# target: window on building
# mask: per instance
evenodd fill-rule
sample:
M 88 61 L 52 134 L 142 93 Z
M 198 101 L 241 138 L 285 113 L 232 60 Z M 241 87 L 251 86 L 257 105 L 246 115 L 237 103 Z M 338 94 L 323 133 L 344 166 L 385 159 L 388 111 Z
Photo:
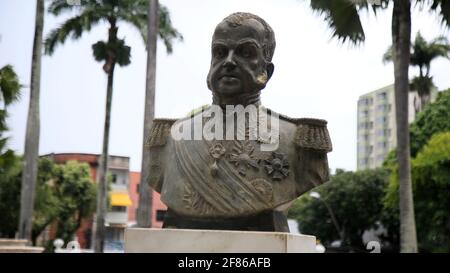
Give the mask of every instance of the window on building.
M 117 174 L 112 174 L 112 183 L 116 183 L 117 181 Z
M 382 125 L 387 125 L 388 123 L 388 116 L 380 116 L 376 118 L 377 123 L 378 123 Z
M 372 129 L 373 127 L 373 123 L 372 121 L 370 122 L 362 122 L 359 124 L 359 128 L 362 129 Z
M 386 111 L 387 109 L 387 105 L 383 104 L 377 106 L 377 111 L 382 112 Z
M 385 136 L 390 137 L 391 135 L 391 129 L 384 129 L 384 134 Z
M 361 112 L 362 119 L 363 118 L 365 118 L 369 116 L 369 111 L 367 110 L 365 110 Z
M 385 141 L 381 142 L 378 142 L 377 144 L 377 148 L 380 149 L 386 149 L 388 147 L 388 143 Z
M 157 210 L 156 213 L 156 221 L 162 222 L 163 220 L 164 222 L 165 213 L 166 215 L 166 210 Z
M 377 95 L 377 99 L 380 100 L 384 100 L 388 97 L 387 96 L 386 92 L 382 92 L 378 94 Z

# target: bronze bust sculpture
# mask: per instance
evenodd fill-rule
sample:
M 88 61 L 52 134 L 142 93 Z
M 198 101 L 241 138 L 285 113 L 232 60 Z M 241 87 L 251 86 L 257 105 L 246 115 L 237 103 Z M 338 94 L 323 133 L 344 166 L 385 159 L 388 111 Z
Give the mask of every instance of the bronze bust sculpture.
M 258 115 L 271 118 L 276 117 L 268 124 L 269 128 L 275 128 L 276 148 L 272 150 L 262 149 L 262 145 L 272 142 L 271 137 L 267 138 L 260 136 L 250 137 L 255 130 L 250 121 L 250 117 L 245 120 L 241 139 L 232 131 L 226 139 L 205 137 L 190 139 L 177 139 L 173 137 L 176 125 L 183 123 L 205 130 L 204 122 L 212 119 L 207 109 L 180 120 L 164 119 L 155 119 L 147 144 L 150 150 L 150 175 L 147 179 L 153 189 L 161 193 L 161 199 L 168 207 L 163 227 L 170 228 L 275 231 L 288 232 L 286 213 L 292 202 L 303 193 L 327 181 L 329 177 L 327 154 L 332 148 L 325 121 L 317 119 L 291 118 L 276 113 L 260 105 L 260 93 L 272 75 L 275 67 L 271 62 L 275 47 L 275 38 L 271 27 L 260 17 L 247 13 L 234 13 L 227 17 L 216 27 L 212 41 L 212 54 L 211 65 L 207 80 L 208 87 L 213 93 L 213 105 L 210 107 L 226 113 L 227 107 L 240 105 L 246 109 L 250 107 L 258 108 Z M 233 122 L 231 128 L 221 114 L 214 122 L 226 124 L 224 132 L 216 130 L 221 135 L 226 134 L 236 128 Z M 192 137 L 192 131 L 187 134 Z M 230 116 L 235 117 L 235 112 Z

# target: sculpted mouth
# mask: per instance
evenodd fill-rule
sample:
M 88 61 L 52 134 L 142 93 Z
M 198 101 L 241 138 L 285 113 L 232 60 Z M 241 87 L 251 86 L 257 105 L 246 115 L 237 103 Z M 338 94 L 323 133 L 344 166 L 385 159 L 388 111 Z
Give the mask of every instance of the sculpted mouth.
M 228 74 L 224 75 L 221 75 L 219 78 L 219 80 L 223 79 L 226 80 L 239 79 L 236 75 Z

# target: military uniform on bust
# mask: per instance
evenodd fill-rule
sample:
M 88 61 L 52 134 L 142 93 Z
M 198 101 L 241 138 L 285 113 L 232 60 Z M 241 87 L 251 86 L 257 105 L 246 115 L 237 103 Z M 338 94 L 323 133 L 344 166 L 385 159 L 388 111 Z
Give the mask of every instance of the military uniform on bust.
M 290 203 L 303 193 L 327 181 L 329 176 L 327 153 L 331 151 L 331 143 L 325 121 L 316 119 L 296 119 L 280 116 L 280 130 L 279 148 L 275 151 L 261 151 L 259 140 L 174 140 L 170 134 L 170 129 L 176 120 L 162 119 L 155 119 L 148 143 L 151 156 L 150 176 L 148 180 L 153 189 L 161 193 L 161 199 L 169 208 L 163 227 L 179 228 L 249 230 L 270 231 L 288 231 L 286 213 Z

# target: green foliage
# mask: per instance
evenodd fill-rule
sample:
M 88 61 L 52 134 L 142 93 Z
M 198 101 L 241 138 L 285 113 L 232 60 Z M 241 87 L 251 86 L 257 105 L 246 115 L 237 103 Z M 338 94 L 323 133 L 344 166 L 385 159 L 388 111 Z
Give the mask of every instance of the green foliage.
M 90 180 L 89 167 L 86 163 L 79 163 L 74 161 L 70 161 L 63 165 L 56 164 L 46 158 L 40 158 L 39 163 L 38 178 L 36 188 L 36 192 L 33 221 L 32 240 L 35 245 L 37 238 L 45 229 L 49 225 L 55 222 L 57 230 L 56 237 L 64 239 L 66 241 L 70 240 L 74 233 L 79 227 L 82 219 L 91 215 L 95 209 L 96 191 L 95 184 Z M 21 176 L 21 171 L 22 167 L 20 158 L 15 157 L 13 167 L 10 167 L 6 173 L 1 173 L 0 178 L 0 215 L 2 215 L 0 223 L 0 237 L 13 237 L 17 230 L 20 204 Z
M 412 44 L 412 49 L 410 59 L 411 65 L 419 67 L 421 71 L 421 75 L 425 75 L 428 76 L 431 62 L 436 58 L 441 57 L 448 58 L 450 51 L 450 45 L 446 37 L 440 36 L 434 39 L 430 42 L 427 42 L 423 37 L 420 32 L 418 32 L 414 41 Z M 423 73 L 422 68 L 426 68 L 426 73 Z
M 427 142 L 431 137 L 433 135 L 440 132 L 450 131 L 450 124 L 449 120 L 450 114 L 450 89 L 438 93 L 438 96 L 435 102 L 427 105 L 417 116 L 414 122 L 410 126 L 411 154 L 414 158 L 417 153 Z
M 430 93 L 434 86 L 432 76 L 429 75 L 431 62 L 435 59 L 439 57 L 449 58 L 450 49 L 450 45 L 446 37 L 440 36 L 429 42 L 425 40 L 419 31 L 416 35 L 415 40 L 411 43 L 410 62 L 410 66 L 418 66 L 420 74 L 411 80 L 410 89 L 417 91 L 424 104 L 428 101 L 424 100 Z M 383 56 L 383 63 L 390 62 L 394 59 L 391 45 Z
M 13 69 L 12 65 L 7 65 L 0 69 L 0 105 L 4 104 L 3 105 L 3 109 L 0 109 L 0 175 L 0 179 L 6 179 L 10 176 L 10 172 L 16 169 L 17 165 L 16 157 L 13 151 L 7 148 L 6 144 L 9 139 L 3 136 L 4 132 L 8 129 L 6 122 L 7 115 L 7 107 L 11 104 L 19 100 L 20 96 L 21 86 L 17 75 Z
M 69 161 L 63 165 L 55 165 L 53 172 L 54 176 L 53 186 L 55 195 L 59 201 L 59 209 L 57 221 L 57 238 L 62 238 L 65 242 L 69 241 L 76 230 L 80 227 L 82 219 L 92 214 L 95 209 L 96 192 L 95 187 L 90 178 L 88 163 L 79 163 L 75 161 Z
M 419 30 L 416 35 L 415 40 L 411 42 L 410 63 L 412 66 L 416 66 L 420 68 L 421 75 L 429 76 L 429 70 L 431 62 L 436 58 L 441 57 L 448 58 L 450 51 L 450 45 L 446 37 L 442 36 L 435 38 L 429 42 L 425 40 Z M 392 46 L 390 46 L 383 56 L 383 62 L 392 62 Z M 423 68 L 427 69 L 424 74 Z
M 331 181 L 314 190 L 320 194 L 320 199 L 313 198 L 306 194 L 299 198 L 292 207 L 289 212 L 289 217 L 297 219 L 300 232 L 307 234 L 314 234 L 325 246 L 329 245 L 334 241 L 340 239 L 339 233 L 334 225 L 330 214 L 326 207 L 325 202 L 329 205 L 336 218 L 344 237 L 344 244 L 354 250 L 364 250 L 365 247 L 362 241 L 362 236 L 365 230 L 374 229 L 378 228 L 379 224 L 383 217 L 383 205 L 384 190 L 388 182 L 388 172 L 381 169 L 355 172 L 347 172 L 338 170 L 336 174 L 331 177 Z
M 20 96 L 20 92 L 21 86 L 19 82 L 18 77 L 11 65 L 6 65 L 0 69 L 0 105 L 4 104 L 3 105 L 3 109 L 0 108 L 0 139 L 2 139 L 2 133 L 8 129 L 6 124 L 7 112 L 7 107 L 11 104 L 19 100 Z
M 147 20 L 148 0 L 103 0 L 99 1 L 89 0 L 82 0 L 80 6 L 71 5 L 65 0 L 52 0 L 47 11 L 56 16 L 75 10 L 78 14 L 68 19 L 57 28 L 51 31 L 49 35 L 45 38 L 44 46 L 46 54 L 52 55 L 57 45 L 62 44 L 70 37 L 73 39 L 79 39 L 83 33 L 90 31 L 92 27 L 96 26 L 101 22 L 108 22 L 113 28 L 117 22 L 124 22 L 133 25 L 139 32 L 145 44 L 147 39 Z M 182 36 L 172 25 L 169 12 L 166 6 L 159 4 L 159 36 L 163 41 L 166 47 L 168 53 L 172 53 L 174 40 L 183 40 Z
M 93 53 L 94 57 L 96 61 L 107 61 L 110 56 L 113 56 L 116 62 L 121 66 L 125 66 L 131 63 L 131 47 L 125 45 L 125 41 L 122 39 L 118 39 L 112 42 L 108 42 L 100 41 L 92 45 Z
M 450 181 L 449 150 L 448 133 L 450 129 L 450 89 L 438 93 L 437 101 L 427 105 L 417 116 L 415 120 L 410 126 L 410 143 L 412 160 L 411 162 L 415 212 L 417 227 L 418 242 L 422 251 L 450 251 L 449 240 L 450 228 L 448 218 L 450 194 L 449 185 Z M 389 184 L 385 198 L 385 211 L 389 211 L 393 215 L 399 211 L 399 203 L 398 165 L 395 150 L 391 150 L 382 166 L 390 170 Z M 397 228 L 394 217 L 392 230 Z
M 16 101 L 20 98 L 20 90 L 21 86 L 19 82 L 18 77 L 11 65 L 7 65 L 0 69 L 0 99 L 6 106 Z
M 450 242 L 449 238 L 450 230 L 450 195 L 450 131 L 434 134 L 418 153 L 416 157 L 412 161 L 412 176 L 417 233 L 419 246 L 423 251 L 444 252 L 450 252 Z M 385 200 L 385 204 L 388 209 L 398 210 L 398 180 L 394 166 Z
M 358 44 L 365 41 L 365 34 L 361 22 L 359 13 L 363 10 L 371 9 L 376 15 L 377 9 L 385 9 L 387 6 L 388 0 L 381 0 L 381 5 L 369 5 L 367 1 L 359 1 L 357 4 L 356 1 L 340 0 L 335 0 L 331 1 L 327 0 L 311 0 L 310 5 L 311 9 L 320 15 L 323 16 L 329 27 L 332 31 L 332 36 L 336 37 L 344 43 L 348 39 L 353 44 Z
M 21 176 L 21 159 L 12 153 L 8 156 L 10 161 L 6 164 L 2 161 L 0 161 L 0 232 L 0 238 L 14 238 L 16 232 L 18 227 L 19 219 L 20 198 Z M 0 158 L 2 160 L 3 155 Z
M 422 98 L 425 96 L 429 96 L 433 87 L 435 87 L 432 76 L 428 76 L 424 75 L 426 76 L 416 76 L 411 80 L 410 85 L 410 90 L 417 91 L 419 96 Z

